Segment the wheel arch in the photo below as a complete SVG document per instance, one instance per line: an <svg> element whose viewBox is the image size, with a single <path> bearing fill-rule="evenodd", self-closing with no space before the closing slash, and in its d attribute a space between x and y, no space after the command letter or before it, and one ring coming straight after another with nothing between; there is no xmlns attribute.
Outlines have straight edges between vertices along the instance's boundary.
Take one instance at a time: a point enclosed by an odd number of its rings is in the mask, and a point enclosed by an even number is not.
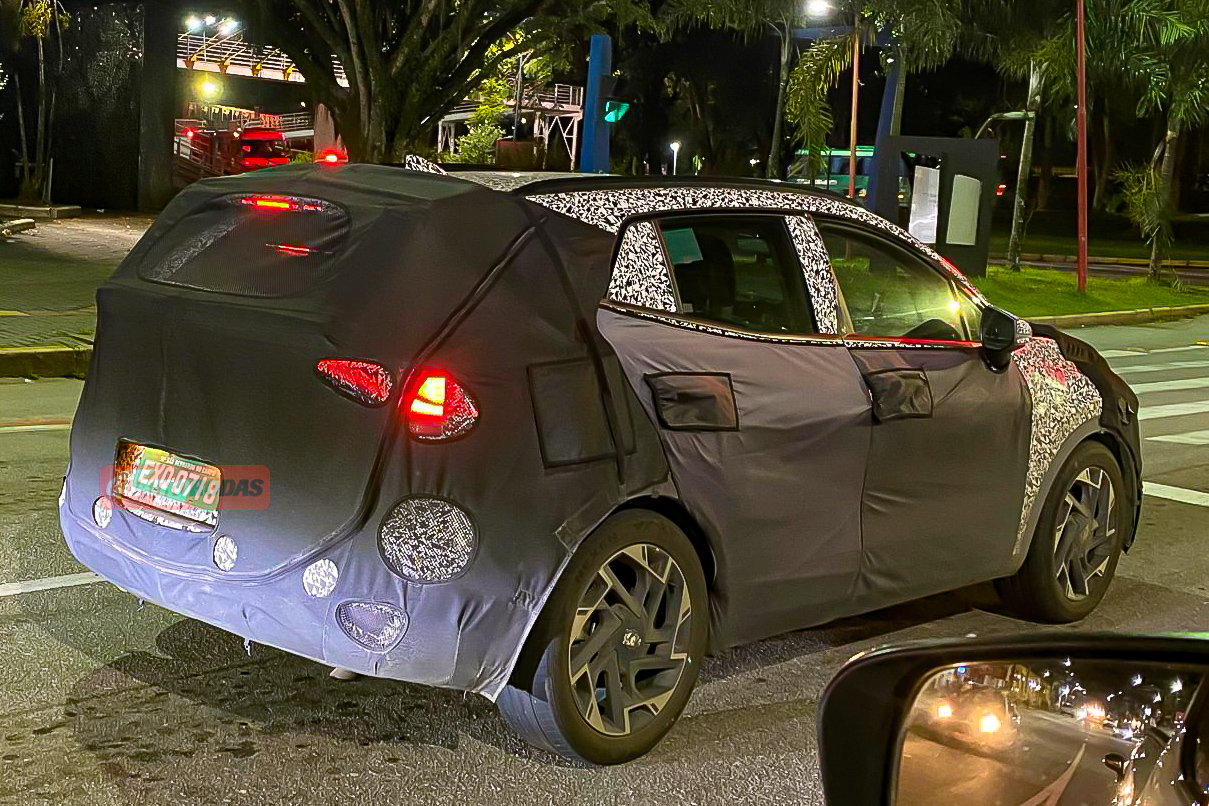
<svg viewBox="0 0 1209 806"><path fill-rule="evenodd" d="M1101 443L1111 452L1118 462L1126 488L1125 492L1133 503L1131 519L1123 545L1123 550L1128 551L1136 538L1136 533L1140 520L1140 512L1143 493L1139 470L1138 462L1128 444L1122 437L1110 430L1105 429L1087 437L1086 441L1095 441Z"/></svg>
<svg viewBox="0 0 1209 806"><path fill-rule="evenodd" d="M597 522L567 554L541 597L540 606L529 621L509 663L506 680L511 680L515 674L529 671L523 666L530 659L526 659L526 646L553 592L561 580L572 558L589 543L599 526L615 514L632 510L645 510L661 516L669 520L686 535L696 551L706 580L707 593L710 600L711 641L714 634L713 628L716 614L714 593L717 569L714 550L704 531L682 502L670 496L643 495L628 500L615 507ZM490 699L495 700L504 686L500 685L493 690L483 691Z"/></svg>
<svg viewBox="0 0 1209 806"><path fill-rule="evenodd" d="M1130 470L1134 465L1128 449L1120 438L1102 427L1097 420L1089 420L1074 431L1061 446L1049 464L1037 493L1026 516L1027 520L1020 540L1012 556L1012 573L1018 571L1026 558L1035 534L1040 515L1058 474L1076 449L1085 442L1094 442L1104 445L1117 460L1127 484L1131 485L1136 496L1135 505L1140 502L1140 493L1134 472ZM1133 517L1133 527L1137 525L1136 512ZM1132 544L1132 532L1127 542Z"/></svg>

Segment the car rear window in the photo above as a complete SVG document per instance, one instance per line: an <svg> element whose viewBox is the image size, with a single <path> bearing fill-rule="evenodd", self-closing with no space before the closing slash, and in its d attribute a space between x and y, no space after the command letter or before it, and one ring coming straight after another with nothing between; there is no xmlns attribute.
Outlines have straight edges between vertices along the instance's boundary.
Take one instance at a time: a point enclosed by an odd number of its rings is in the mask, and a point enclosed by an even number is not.
<svg viewBox="0 0 1209 806"><path fill-rule="evenodd" d="M211 199L176 224L147 251L137 271L144 280L214 292L255 297L279 297L299 295L325 278L334 270L336 259L347 241L350 225L348 213L338 205L318 199L283 195L238 194Z"/></svg>

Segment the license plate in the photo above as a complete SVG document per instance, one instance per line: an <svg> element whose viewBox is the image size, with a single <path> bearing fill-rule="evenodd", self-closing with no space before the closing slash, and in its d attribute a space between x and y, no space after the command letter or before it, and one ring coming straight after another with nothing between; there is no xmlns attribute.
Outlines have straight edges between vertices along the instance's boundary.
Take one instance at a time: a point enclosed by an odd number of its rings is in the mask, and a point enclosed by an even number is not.
<svg viewBox="0 0 1209 806"><path fill-rule="evenodd" d="M115 462L114 493L124 508L141 517L172 526L174 518L157 517L156 512L212 527L217 525L222 473L218 467L176 455L164 450L127 442L119 442Z"/></svg>

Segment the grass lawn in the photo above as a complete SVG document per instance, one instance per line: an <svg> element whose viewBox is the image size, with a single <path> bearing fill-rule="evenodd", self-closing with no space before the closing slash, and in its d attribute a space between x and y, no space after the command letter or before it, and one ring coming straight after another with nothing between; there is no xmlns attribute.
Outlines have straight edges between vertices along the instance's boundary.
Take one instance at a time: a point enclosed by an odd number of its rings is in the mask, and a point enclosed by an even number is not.
<svg viewBox="0 0 1209 806"><path fill-rule="evenodd" d="M1075 273L1071 273L1027 268L1018 273L991 267L986 278L970 278L993 304L1022 317L1049 316L1184 305L1209 304L1209 289L1193 288L1180 291L1148 282L1145 278L1115 279L1089 277L1087 295L1080 295L1077 290Z"/></svg>
<svg viewBox="0 0 1209 806"><path fill-rule="evenodd" d="M1135 227L1124 216L1095 213L1090 220L1089 254L1093 257L1149 259L1150 250ZM1045 211L1035 214L1026 231L1022 252L1029 254L1039 254L1072 256L1077 254L1077 228L1073 210L1067 211ZM1209 260L1209 217L1190 217L1175 222L1175 240L1169 258L1177 260ZM1011 221L1001 217L996 219L991 240L991 252L1003 254L1007 251Z"/></svg>

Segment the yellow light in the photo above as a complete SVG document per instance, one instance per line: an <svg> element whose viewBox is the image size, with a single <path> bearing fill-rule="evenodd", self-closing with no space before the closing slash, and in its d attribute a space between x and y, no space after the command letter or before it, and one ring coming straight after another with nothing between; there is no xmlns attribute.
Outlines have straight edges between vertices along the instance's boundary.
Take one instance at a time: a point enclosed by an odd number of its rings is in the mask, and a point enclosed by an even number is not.
<svg viewBox="0 0 1209 806"><path fill-rule="evenodd" d="M952 300L949 304L949 311L955 314L960 311L960 303L956 300Z"/></svg>
<svg viewBox="0 0 1209 806"><path fill-rule="evenodd" d="M434 376L425 379L417 393L418 397L433 404L441 405L445 403L446 397L446 379L442 376Z"/></svg>
<svg viewBox="0 0 1209 806"><path fill-rule="evenodd" d="M982 733L993 733L999 730L1001 723L997 716L993 714L987 714L981 718L979 725Z"/></svg>
<svg viewBox="0 0 1209 806"><path fill-rule="evenodd" d="M202 96L208 99L212 99L217 97L220 91L219 85L211 81L207 80L201 84L200 89Z"/></svg>
<svg viewBox="0 0 1209 806"><path fill-rule="evenodd" d="M937 716L942 719L947 719L952 717L952 707L947 703L943 703L937 709Z"/></svg>

